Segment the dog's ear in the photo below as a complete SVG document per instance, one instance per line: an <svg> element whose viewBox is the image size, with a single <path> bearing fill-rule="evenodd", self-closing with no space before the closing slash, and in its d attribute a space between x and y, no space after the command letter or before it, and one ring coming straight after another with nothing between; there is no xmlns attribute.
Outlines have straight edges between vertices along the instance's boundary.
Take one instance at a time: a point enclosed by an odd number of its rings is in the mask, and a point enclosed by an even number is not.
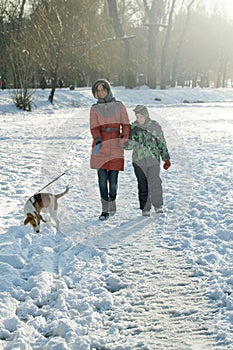
<svg viewBox="0 0 233 350"><path fill-rule="evenodd" d="M39 217L43 222L47 222L47 221L43 219L43 218L39 213Z"/></svg>
<svg viewBox="0 0 233 350"><path fill-rule="evenodd" d="M31 217L27 216L24 221L24 225L27 225L29 223L30 219L30 218Z"/></svg>

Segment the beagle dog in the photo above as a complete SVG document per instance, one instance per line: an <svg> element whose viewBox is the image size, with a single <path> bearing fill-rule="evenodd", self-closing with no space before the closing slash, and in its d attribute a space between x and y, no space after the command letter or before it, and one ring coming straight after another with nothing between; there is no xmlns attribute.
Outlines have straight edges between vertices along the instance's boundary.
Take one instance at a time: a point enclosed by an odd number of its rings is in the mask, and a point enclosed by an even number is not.
<svg viewBox="0 0 233 350"><path fill-rule="evenodd" d="M24 208L24 212L26 216L25 220L24 221L24 225L26 225L30 223L34 231L34 232L39 233L40 231L40 223L41 221L46 222L41 215L40 212L43 211L48 213L50 217L50 219L53 219L56 224L57 230L59 227L59 223L57 215L58 203L58 199L63 196L68 192L69 188L67 187L66 186L66 190L62 193L54 195L55 194L45 193L40 193L36 194L29 198L25 204Z"/></svg>

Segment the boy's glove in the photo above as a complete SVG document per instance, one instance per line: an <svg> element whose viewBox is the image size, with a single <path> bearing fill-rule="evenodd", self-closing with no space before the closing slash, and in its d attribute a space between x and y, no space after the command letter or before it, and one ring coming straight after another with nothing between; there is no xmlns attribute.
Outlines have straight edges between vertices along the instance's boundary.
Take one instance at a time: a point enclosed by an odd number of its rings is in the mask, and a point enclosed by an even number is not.
<svg viewBox="0 0 233 350"><path fill-rule="evenodd" d="M101 139L97 139L96 141L96 145L93 152L94 155L97 155L99 151L102 146L102 142Z"/></svg>
<svg viewBox="0 0 233 350"><path fill-rule="evenodd" d="M166 170L168 170L171 165L171 164L170 160L167 159L164 163L163 168Z"/></svg>

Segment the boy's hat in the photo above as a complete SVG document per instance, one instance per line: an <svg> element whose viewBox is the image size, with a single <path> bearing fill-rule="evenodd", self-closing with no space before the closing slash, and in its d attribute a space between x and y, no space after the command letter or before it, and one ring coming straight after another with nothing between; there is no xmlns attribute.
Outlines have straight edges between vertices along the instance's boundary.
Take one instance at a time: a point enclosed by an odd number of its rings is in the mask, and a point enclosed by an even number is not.
<svg viewBox="0 0 233 350"><path fill-rule="evenodd" d="M143 115L147 120L149 117L149 113L147 107L144 105L138 105L132 110L136 113L134 114L139 114Z"/></svg>

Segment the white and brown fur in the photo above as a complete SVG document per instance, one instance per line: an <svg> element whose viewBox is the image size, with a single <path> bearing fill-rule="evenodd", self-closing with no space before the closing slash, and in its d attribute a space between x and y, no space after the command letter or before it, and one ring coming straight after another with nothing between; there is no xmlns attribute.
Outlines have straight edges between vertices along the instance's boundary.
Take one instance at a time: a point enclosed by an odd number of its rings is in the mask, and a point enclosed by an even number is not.
<svg viewBox="0 0 233 350"><path fill-rule="evenodd" d="M35 233L40 233L40 225L41 221L46 222L41 215L41 211L47 212L52 220L53 219L56 225L57 229L59 228L59 221L57 216L58 204L58 199L63 196L68 192L69 188L67 186L66 189L63 193L58 194L42 193L36 194L29 198L25 204L24 208L24 212L26 216L24 221L24 225L30 223Z"/></svg>

